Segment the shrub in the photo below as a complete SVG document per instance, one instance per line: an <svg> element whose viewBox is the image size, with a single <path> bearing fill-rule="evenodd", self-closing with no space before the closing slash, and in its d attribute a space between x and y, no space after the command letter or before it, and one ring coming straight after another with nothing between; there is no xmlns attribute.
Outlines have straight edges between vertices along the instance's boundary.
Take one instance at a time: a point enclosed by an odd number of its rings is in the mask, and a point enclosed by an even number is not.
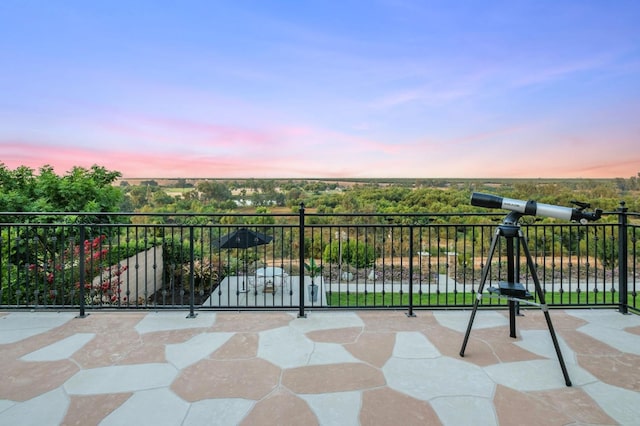
<svg viewBox="0 0 640 426"><path fill-rule="evenodd" d="M345 242L335 241L325 247L323 255L323 259L325 262L336 263L345 263L353 266L357 268L362 268L371 266L374 263L376 258L374 249L371 245L355 240L349 240Z"/></svg>

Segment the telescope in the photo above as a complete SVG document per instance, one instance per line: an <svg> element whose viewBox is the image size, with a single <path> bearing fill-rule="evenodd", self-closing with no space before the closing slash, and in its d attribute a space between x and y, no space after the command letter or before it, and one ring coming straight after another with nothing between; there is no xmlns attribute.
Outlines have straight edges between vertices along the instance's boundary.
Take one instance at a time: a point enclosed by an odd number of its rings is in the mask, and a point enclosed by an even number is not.
<svg viewBox="0 0 640 426"><path fill-rule="evenodd" d="M543 216L564 220L573 221L577 221L583 224L592 221L598 220L602 214L602 210L597 209L591 213L584 210L590 208L590 204L576 201L570 201L578 207L576 208L559 206L541 203L531 200L526 201L501 197L490 194L478 193L473 193L471 197L471 205L480 207L505 209L522 215Z"/></svg>

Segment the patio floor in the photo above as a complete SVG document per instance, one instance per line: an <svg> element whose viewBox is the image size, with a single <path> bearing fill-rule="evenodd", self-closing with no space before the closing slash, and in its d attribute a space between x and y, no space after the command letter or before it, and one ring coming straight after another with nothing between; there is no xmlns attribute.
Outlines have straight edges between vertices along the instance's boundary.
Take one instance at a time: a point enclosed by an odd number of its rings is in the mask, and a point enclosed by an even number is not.
<svg viewBox="0 0 640 426"><path fill-rule="evenodd" d="M280 276L278 280L267 277L267 281L276 282L272 293L264 292L264 279L256 286L256 277L228 276L223 279L219 285L202 304L202 306L214 308L219 307L288 307L299 306L300 300L300 278L296 276L288 276L282 280ZM315 300L311 300L309 292L304 291L305 306L327 306L326 292L322 277L318 277L315 281L319 289ZM305 276L303 289L307 289L311 283L310 276Z"/></svg>
<svg viewBox="0 0 640 426"><path fill-rule="evenodd" d="M523 310L524 316L517 318L517 339L510 338L507 311L478 311L464 359L459 354L470 311L418 311L412 319L400 311L308 311L308 318L297 318L295 312L199 312L196 318L186 318L188 312L93 312L83 319L70 312L0 312L0 424L13 425L227 425L386 425L471 425L565 425L569 424L636 425L640 423L640 315L622 315L612 310L552 310L551 315L573 385L566 388L543 315L539 310Z"/></svg>

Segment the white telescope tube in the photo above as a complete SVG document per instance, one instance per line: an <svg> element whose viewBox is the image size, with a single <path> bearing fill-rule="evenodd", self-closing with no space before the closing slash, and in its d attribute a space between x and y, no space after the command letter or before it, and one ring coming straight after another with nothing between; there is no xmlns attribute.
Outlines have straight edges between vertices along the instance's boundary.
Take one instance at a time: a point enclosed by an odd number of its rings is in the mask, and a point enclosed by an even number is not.
<svg viewBox="0 0 640 426"><path fill-rule="evenodd" d="M524 215L543 216L570 221L580 221L582 224L589 220L597 220L600 216L598 212L594 213L585 212L579 209L540 203L532 200L526 201L501 197L489 194L477 193L473 193L471 197L471 205L480 207L493 208L499 208L520 213Z"/></svg>

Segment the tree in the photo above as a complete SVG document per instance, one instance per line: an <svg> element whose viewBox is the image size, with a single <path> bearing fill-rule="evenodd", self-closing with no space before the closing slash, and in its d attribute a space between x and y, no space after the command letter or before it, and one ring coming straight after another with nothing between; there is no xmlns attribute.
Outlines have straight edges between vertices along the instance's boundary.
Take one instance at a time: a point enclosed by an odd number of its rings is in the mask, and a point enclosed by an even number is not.
<svg viewBox="0 0 640 426"><path fill-rule="evenodd" d="M122 189L112 185L121 174L96 165L89 169L75 167L64 176L57 176L50 165L42 166L37 175L32 168L21 166L12 171L0 162L0 211L7 212L90 212L100 213L119 211L123 195ZM3 264L8 260L14 265L34 264L39 265L45 264L52 259L59 257L66 248L62 242L74 241L78 244L79 238L74 228L69 226L49 227L34 227L14 227L11 237L16 243L0 249ZM54 222L62 220L71 223L111 223L111 217L104 215L97 216L89 215L67 215L62 218L58 216L38 216L38 222ZM32 220L29 216L8 214L0 216L0 221L9 222L26 222ZM86 237L91 239L106 232L99 227L88 227ZM7 240L4 235L0 241Z"/></svg>
<svg viewBox="0 0 640 426"><path fill-rule="evenodd" d="M118 211L123 197L122 189L112 184L121 176L120 172L107 170L103 167L95 165L88 169L80 167L75 167L64 176L58 176L50 165L46 165L40 168L37 175L32 168L21 166L12 171L7 168L4 164L0 162L0 210L6 212L113 212Z"/></svg>
<svg viewBox="0 0 640 426"><path fill-rule="evenodd" d="M231 192L228 187L224 184L213 181L205 181L197 184L197 189L202 195L203 201L225 201L231 198Z"/></svg>

